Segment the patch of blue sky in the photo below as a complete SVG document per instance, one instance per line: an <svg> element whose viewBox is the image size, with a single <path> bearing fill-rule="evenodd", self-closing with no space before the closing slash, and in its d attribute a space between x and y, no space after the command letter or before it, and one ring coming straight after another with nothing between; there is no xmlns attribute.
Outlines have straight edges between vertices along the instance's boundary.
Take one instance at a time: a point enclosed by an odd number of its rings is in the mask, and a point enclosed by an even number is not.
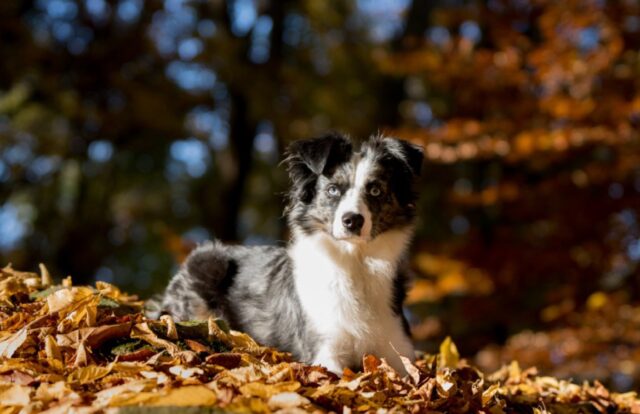
<svg viewBox="0 0 640 414"><path fill-rule="evenodd" d="M104 0L85 0L85 8L87 12L93 21L97 23L101 23L107 21L111 14L111 6Z"/></svg>
<svg viewBox="0 0 640 414"><path fill-rule="evenodd" d="M211 239L211 235L209 231L205 228L201 226L197 226L190 229L182 234L182 237L185 239L195 243L201 243Z"/></svg>
<svg viewBox="0 0 640 414"><path fill-rule="evenodd" d="M431 108L429 104L423 101L413 103L412 110L413 116L416 122L419 126L424 127L429 126L433 118L433 113Z"/></svg>
<svg viewBox="0 0 640 414"><path fill-rule="evenodd" d="M450 42L451 38L449 31L446 27L442 26L436 26L427 30L426 35L427 39L435 44L439 46L443 46L449 42Z"/></svg>
<svg viewBox="0 0 640 414"><path fill-rule="evenodd" d="M8 251L13 249L19 245L30 230L30 226L27 220L16 205L11 202L7 202L0 207L0 227L3 231L0 231L0 250L4 251Z"/></svg>
<svg viewBox="0 0 640 414"><path fill-rule="evenodd" d="M257 10L255 0L232 0L229 10L231 22L231 28L233 33L238 36L244 36L252 29L257 19Z"/></svg>
<svg viewBox="0 0 640 414"><path fill-rule="evenodd" d="M172 159L181 163L187 174L194 178L201 177L207 171L210 161L209 150L206 144L195 138L190 138L173 142L170 148L170 155Z"/></svg>
<svg viewBox="0 0 640 414"><path fill-rule="evenodd" d="M19 165L26 166L33 158L33 154L30 143L26 140L20 141L6 148L2 153L2 159L10 165Z"/></svg>
<svg viewBox="0 0 640 414"><path fill-rule="evenodd" d="M179 57L183 60L191 60L198 56L203 50L204 46L202 40L198 38L193 37L179 41L177 50Z"/></svg>
<svg viewBox="0 0 640 414"><path fill-rule="evenodd" d="M469 40L475 44L479 43L482 37L482 32L480 27L477 22L471 20L467 20L460 25L460 35L465 38Z"/></svg>
<svg viewBox="0 0 640 414"><path fill-rule="evenodd" d="M209 38L215 36L217 30L216 25L214 21L209 19L203 19L198 22L197 26L197 30L199 35L205 38Z"/></svg>
<svg viewBox="0 0 640 414"><path fill-rule="evenodd" d="M59 168L61 164L61 159L57 156L49 156L43 155L37 157L31 162L29 164L27 170L27 177L31 182L39 181L50 178L52 174L56 172Z"/></svg>
<svg viewBox="0 0 640 414"><path fill-rule="evenodd" d="M277 143L272 122L266 121L261 121L257 127L257 133L254 140L254 151L263 159L268 162L274 163L277 162L278 157L277 150Z"/></svg>
<svg viewBox="0 0 640 414"><path fill-rule="evenodd" d="M114 152L113 144L109 141L105 140L92 141L87 150L89 159L95 162L102 163L109 161L112 157Z"/></svg>
<svg viewBox="0 0 640 414"><path fill-rule="evenodd" d="M199 63L177 61L173 61L167 66L166 75L184 90L195 92L199 92L211 90L214 86L216 82L216 75L212 70L204 65Z"/></svg>
<svg viewBox="0 0 640 414"><path fill-rule="evenodd" d="M4 182L8 180L10 177L10 171L7 165L4 161L0 160L0 182Z"/></svg>
<svg viewBox="0 0 640 414"><path fill-rule="evenodd" d="M403 16L410 3L410 0L356 0L356 10L367 22L370 37L375 41L380 42L386 41L398 35L402 30L404 26L404 20Z"/></svg>
<svg viewBox="0 0 640 414"><path fill-rule="evenodd" d="M600 29L595 26L590 26L585 28L580 29L577 39L577 44L582 52L589 52L595 49L598 45L600 41Z"/></svg>
<svg viewBox="0 0 640 414"><path fill-rule="evenodd" d="M260 16L257 20L253 29L251 39L251 45L248 54L251 61L258 64L267 62L270 55L270 38L273 22L269 16Z"/></svg>
<svg viewBox="0 0 640 414"><path fill-rule="evenodd" d="M305 17L296 13L288 13L284 20L283 39L284 43L290 46L295 47L308 44L311 39L311 32L309 23Z"/></svg>
<svg viewBox="0 0 640 414"><path fill-rule="evenodd" d="M186 38L192 37L193 28L197 26L198 22L198 17L195 10L183 1L167 0L165 3L164 10L160 10L154 13L149 30L149 35L153 40L159 52L164 55L171 55L177 53L180 42Z"/></svg>
<svg viewBox="0 0 640 414"><path fill-rule="evenodd" d="M116 8L116 14L119 20L125 23L133 23L138 20L142 11L144 4L143 0L120 0Z"/></svg>
<svg viewBox="0 0 640 414"><path fill-rule="evenodd" d="M75 18L78 13L78 7L75 1L69 0L37 0L36 7L47 14L52 19L61 19L70 20Z"/></svg>

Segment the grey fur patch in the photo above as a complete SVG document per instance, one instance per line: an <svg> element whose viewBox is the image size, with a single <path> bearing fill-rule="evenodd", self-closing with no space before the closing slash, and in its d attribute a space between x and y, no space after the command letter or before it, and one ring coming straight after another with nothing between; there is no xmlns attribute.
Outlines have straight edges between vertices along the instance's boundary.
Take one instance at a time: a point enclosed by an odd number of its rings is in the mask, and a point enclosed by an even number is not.
<svg viewBox="0 0 640 414"><path fill-rule="evenodd" d="M213 315L224 318L234 328L248 333L259 342L288 351L301 360L311 360L315 350L315 336L308 328L295 289L290 260L284 248L264 246L256 247L230 246L210 242L200 246L190 254L180 270L169 283L162 302L162 310L178 320L186 320Z"/></svg>

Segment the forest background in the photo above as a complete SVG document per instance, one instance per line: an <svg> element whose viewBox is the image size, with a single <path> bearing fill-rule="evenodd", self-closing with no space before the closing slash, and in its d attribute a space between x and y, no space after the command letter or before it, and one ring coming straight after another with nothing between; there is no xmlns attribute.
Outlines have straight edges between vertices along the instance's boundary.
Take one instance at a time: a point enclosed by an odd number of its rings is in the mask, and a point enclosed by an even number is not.
<svg viewBox="0 0 640 414"><path fill-rule="evenodd" d="M0 262L31 271L44 261L54 274L73 274L76 284L105 280L144 297L161 290L191 247L209 237L246 244L281 243L288 237L282 214L286 177L278 162L287 143L335 128L360 138L380 131L424 145L426 154L418 227L411 262L417 276L407 311L418 348L433 352L446 334L452 336L463 354L488 371L513 358L551 374L578 379L599 379L621 392L640 386L640 143L640 5L637 1L421 0L208 0L26 0L0 2Z"/></svg>

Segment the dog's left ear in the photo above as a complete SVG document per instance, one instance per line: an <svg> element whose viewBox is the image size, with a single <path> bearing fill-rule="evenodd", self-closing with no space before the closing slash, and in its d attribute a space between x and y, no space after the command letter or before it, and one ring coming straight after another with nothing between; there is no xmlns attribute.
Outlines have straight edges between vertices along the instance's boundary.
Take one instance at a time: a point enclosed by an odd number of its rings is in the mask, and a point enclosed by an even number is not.
<svg viewBox="0 0 640 414"><path fill-rule="evenodd" d="M420 146L413 144L403 140L398 140L402 148L403 155L405 160L411 171L415 176L419 176L421 171L422 166L424 157L424 148Z"/></svg>

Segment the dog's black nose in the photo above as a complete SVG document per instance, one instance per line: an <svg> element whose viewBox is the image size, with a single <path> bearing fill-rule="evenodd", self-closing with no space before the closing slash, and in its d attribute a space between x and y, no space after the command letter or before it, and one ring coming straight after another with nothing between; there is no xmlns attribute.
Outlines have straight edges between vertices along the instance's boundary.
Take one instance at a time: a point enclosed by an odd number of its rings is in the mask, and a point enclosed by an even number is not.
<svg viewBox="0 0 640 414"><path fill-rule="evenodd" d="M364 222L364 217L360 214L350 212L343 214L342 220L344 227L348 230L353 233L359 234L363 226Z"/></svg>

